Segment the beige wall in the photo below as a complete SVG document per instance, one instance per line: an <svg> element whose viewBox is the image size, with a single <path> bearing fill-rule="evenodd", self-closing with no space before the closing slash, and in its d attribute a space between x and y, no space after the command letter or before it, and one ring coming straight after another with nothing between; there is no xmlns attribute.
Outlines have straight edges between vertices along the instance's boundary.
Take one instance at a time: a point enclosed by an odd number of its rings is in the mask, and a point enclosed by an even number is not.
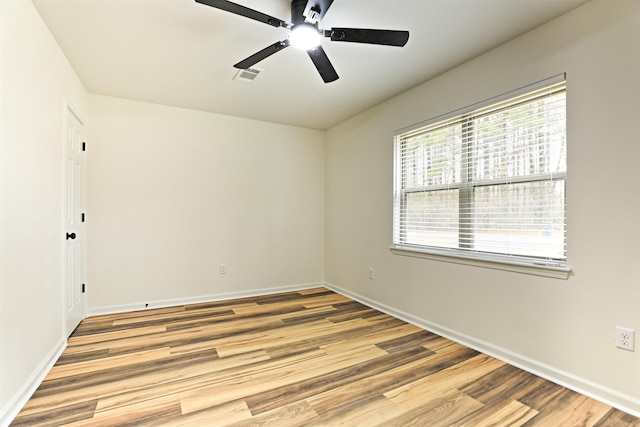
<svg viewBox="0 0 640 427"><path fill-rule="evenodd" d="M614 326L628 326L640 333L640 142L640 3L636 0L597 0L347 121L327 131L326 168L326 197L325 278L330 284L406 318L476 346L572 386L640 412L640 344L634 353L614 348ZM563 72L567 73L568 103L568 261L574 272L568 281L394 255L389 250L392 239L392 142L393 131ZM374 281L367 278L369 266L377 271Z"/></svg>
<svg viewBox="0 0 640 427"><path fill-rule="evenodd" d="M0 55L0 334L0 424L33 384L37 384L38 376L64 344L63 321L62 257L62 194L63 124L66 99L78 114L86 118L85 91L30 1L0 1L1 50Z"/></svg>
<svg viewBox="0 0 640 427"><path fill-rule="evenodd" d="M88 304L90 312L115 311L174 303L180 300L211 299L292 285L299 286L322 283L324 267L324 132L95 95L89 95L91 123L88 154ZM227 264L228 274L219 274L220 263Z"/></svg>

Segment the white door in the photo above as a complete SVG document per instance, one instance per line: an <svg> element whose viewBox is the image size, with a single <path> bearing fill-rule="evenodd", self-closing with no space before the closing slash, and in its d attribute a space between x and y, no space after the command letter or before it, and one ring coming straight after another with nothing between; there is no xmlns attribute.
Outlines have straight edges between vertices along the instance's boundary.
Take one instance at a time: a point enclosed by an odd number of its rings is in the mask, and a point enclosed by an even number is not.
<svg viewBox="0 0 640 427"><path fill-rule="evenodd" d="M85 268L84 185L84 124L71 109L67 108L66 115L65 138L64 217L63 222L64 256L63 275L65 294L65 326L68 337L86 316L86 311L84 293Z"/></svg>

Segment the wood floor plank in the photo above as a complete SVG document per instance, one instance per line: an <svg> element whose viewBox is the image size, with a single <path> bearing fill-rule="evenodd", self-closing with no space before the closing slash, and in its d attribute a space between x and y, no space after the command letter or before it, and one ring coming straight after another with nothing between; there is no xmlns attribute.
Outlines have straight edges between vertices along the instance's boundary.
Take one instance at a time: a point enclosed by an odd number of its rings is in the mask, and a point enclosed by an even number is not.
<svg viewBox="0 0 640 427"><path fill-rule="evenodd" d="M395 326L403 324L403 322L385 315L368 318L364 319L354 319L337 324L332 333L321 336L317 336L309 335L302 341L279 346L275 346L268 349L270 355L277 357L284 354L289 354L301 351L306 351L311 348L317 348L324 346L349 340L357 340L359 337ZM356 320L367 321L363 323L349 323ZM362 326L346 328L344 322L347 326L360 325Z"/></svg>
<svg viewBox="0 0 640 427"><path fill-rule="evenodd" d="M386 421L379 426L390 427L407 427L412 426L416 427L431 426L451 426L460 418L461 414L474 413L484 407L481 403L459 391L455 389L441 395L425 404L408 411L402 413L401 415Z"/></svg>
<svg viewBox="0 0 640 427"><path fill-rule="evenodd" d="M63 364L54 366L46 377L50 380L79 375L112 368L123 368L140 363L152 361L170 357L171 353L169 347L165 347L146 351L141 351L131 354L109 357L102 357L70 364Z"/></svg>
<svg viewBox="0 0 640 427"><path fill-rule="evenodd" d="M224 425L224 427L293 427L306 426L313 422L318 420L318 416L306 401L300 401L264 413L256 416L252 416L249 420L244 420Z"/></svg>
<svg viewBox="0 0 640 427"><path fill-rule="evenodd" d="M355 319L357 318L364 319L370 318L379 314L376 310L364 307L365 308L350 309L352 310L340 308L340 313L332 316L328 316L327 319L332 322L337 323ZM336 308L337 310L339 305L335 305Z"/></svg>
<svg viewBox="0 0 640 427"><path fill-rule="evenodd" d="M522 426L535 417L539 412L515 400L504 400L491 405L485 406L460 420L450 424L451 427L513 427Z"/></svg>
<svg viewBox="0 0 640 427"><path fill-rule="evenodd" d="M532 374L510 365L505 365L460 389L463 392L485 404L492 404L494 401L517 400L534 392L545 384L546 380Z"/></svg>
<svg viewBox="0 0 640 427"><path fill-rule="evenodd" d="M296 307L312 308L340 303L349 302L350 300L341 295L333 293L326 293L324 294L315 294L303 297L293 298L287 298L277 303L267 303L259 304L259 307L245 307L234 309L235 312L240 315L247 313L262 313L271 311L276 307L280 310L288 308L298 309Z"/></svg>
<svg viewBox="0 0 640 427"><path fill-rule="evenodd" d="M445 369L427 377L419 379L411 383L385 393L384 395L398 404L410 408L418 406L426 399L435 398L441 393L456 389L482 377L500 367L505 363L486 355L481 354L453 366Z"/></svg>
<svg viewBox="0 0 640 427"><path fill-rule="evenodd" d="M179 345L193 344L197 342L208 341L211 334L203 331L199 328L192 328L194 329L171 331L155 332L146 336L144 340L139 339L139 336L127 336L119 337L116 335L99 343L83 344L76 345L69 350L72 354L78 354L108 349L107 357L112 357L120 355L133 354L167 347L172 348Z"/></svg>
<svg viewBox="0 0 640 427"><path fill-rule="evenodd" d="M426 343L423 344L425 348L439 353L451 351L452 347L459 346L461 345L457 343L443 337L437 336L432 339L428 339Z"/></svg>
<svg viewBox="0 0 640 427"><path fill-rule="evenodd" d="M291 403L297 400L305 398L311 398L329 391L337 391L330 399L332 407L343 405L347 400L342 386L357 383L359 387L359 396L363 393L366 384L378 375L389 371L395 366L404 366L413 362L423 360L428 351L417 348L413 353L393 354L394 355L385 354L369 360L331 372L324 372L320 375L312 377L296 382L292 382L277 388L265 392L252 395L245 398L252 412L258 414L268 410L273 409L279 405ZM313 406L316 412L320 406L316 402ZM393 381L397 383L397 377Z"/></svg>
<svg viewBox="0 0 640 427"><path fill-rule="evenodd" d="M631 415L616 409L611 408L607 414L594 424L594 427L607 427L611 426L620 427L636 427L640 425L640 420L637 418Z"/></svg>
<svg viewBox="0 0 640 427"><path fill-rule="evenodd" d="M247 422L252 416L243 399L238 400L196 411L185 411L184 405L182 408L183 415L172 419L165 419L156 427L178 427L182 426L189 427L209 427L213 426L220 427L224 427L240 421Z"/></svg>
<svg viewBox="0 0 640 427"><path fill-rule="evenodd" d="M22 415L15 420L11 425L15 427L29 426L52 427L56 427L62 425L67 425L92 418L94 414L97 403L97 399L71 404L61 409L53 407L44 409L40 411L30 413L23 410Z"/></svg>
<svg viewBox="0 0 640 427"><path fill-rule="evenodd" d="M606 415L610 408L606 405L572 391L566 390L558 401L548 405L540 411L539 415L522 426L528 427L533 426L547 426L552 425L565 426L579 426L592 427L602 418ZM557 408L553 407L557 404Z"/></svg>
<svg viewBox="0 0 640 427"><path fill-rule="evenodd" d="M555 404L559 401L561 401L570 395L569 391L564 387L546 380L538 387L532 389L527 393L518 399L525 404L541 412L545 408Z"/></svg>
<svg viewBox="0 0 640 427"><path fill-rule="evenodd" d="M309 301L316 297L323 297L325 302L329 298L335 298L339 295L326 289L317 289L317 291L312 293L303 294L297 291L288 292L261 296L257 301L258 304L263 305L275 304L282 305L289 302L299 300Z"/></svg>
<svg viewBox="0 0 640 427"><path fill-rule="evenodd" d="M81 336L72 335L68 340L68 353L81 352L109 348L108 342L116 340L121 340L125 338L134 338L143 337L147 338L151 335L166 332L166 327L162 325L158 326L148 326L143 328L127 329L97 333L93 335L79 335Z"/></svg>
<svg viewBox="0 0 640 427"><path fill-rule="evenodd" d="M430 332L416 328L416 331L409 334L400 336L396 338L387 339L377 343L377 346L390 353L395 352L399 352L409 350L418 345L426 348L426 344L432 340L436 335Z"/></svg>
<svg viewBox="0 0 640 427"><path fill-rule="evenodd" d="M173 395L162 395L155 398L143 402L131 403L117 407L113 407L107 410L96 410L93 417L89 420L84 420L78 424L94 427L107 427L125 425L130 422L133 413L138 423L142 425L147 424L157 425L165 420L179 418L182 416L182 412L179 400Z"/></svg>
<svg viewBox="0 0 640 427"><path fill-rule="evenodd" d="M84 319L74 332L73 335L79 335L94 334L96 330L107 326L112 326L113 322L128 319L137 319L152 318L167 313L175 313L184 312L187 308L184 306L174 306L176 307L159 308L147 310L142 310L112 314L108 314L91 317Z"/></svg>
<svg viewBox="0 0 640 427"><path fill-rule="evenodd" d="M399 407L392 401L380 395L375 395L363 397L359 400L348 405L343 405L329 412L324 414L319 418L305 425L305 427L348 426L352 427L367 426L385 425L389 420L399 416L404 413L403 409Z"/></svg>
<svg viewBox="0 0 640 427"><path fill-rule="evenodd" d="M317 394L307 399L318 413L323 415L347 405L356 405L359 401L372 395L385 393L424 378L476 356L477 352L468 348L463 348L456 354L441 355L434 353L424 353L424 357L414 361L406 361L403 365L396 366L378 373L372 373L366 380L349 382L345 384Z"/></svg>
<svg viewBox="0 0 640 427"><path fill-rule="evenodd" d="M202 369L202 367L187 371L183 369L176 372L167 373L170 377L157 377L163 386L159 391L155 386L144 383L136 387L130 386L128 390L101 398L97 410L105 410L109 408L125 405L135 402L144 401L152 399L160 393L176 395L180 400L193 396L197 399L197 394L202 392L209 387L222 384L231 384L235 381L240 386L245 378L251 378L262 371L268 372L276 372L281 368L295 366L299 363L322 357L327 354L320 350L315 352L277 360L269 359L264 350L253 353L245 353L227 358L219 359ZM225 401L217 395L216 402L220 403Z"/></svg>
<svg viewBox="0 0 640 427"><path fill-rule="evenodd" d="M308 335L317 336L321 336L335 333L336 325L325 320L320 320L300 325L287 325L277 329L273 330L260 331L259 333L249 333L227 339L227 342L216 346L219 355L223 357L249 351L253 351L257 349L266 349L277 346L285 346L296 342L303 341ZM346 329L368 326L370 324L365 320L358 319L347 323L342 323L341 328Z"/></svg>
<svg viewBox="0 0 640 427"><path fill-rule="evenodd" d="M264 351L258 351L254 353L247 353L227 358L214 360L204 365L185 367L177 367L169 372L161 372L153 378L158 383L138 382L131 382L127 384L127 389L116 393L106 393L99 401L97 411L149 400L159 395L175 395L178 400L185 393L200 389L213 383L222 375L232 375L236 372L241 372L244 368L271 360ZM156 384L162 384L159 389Z"/></svg>
<svg viewBox="0 0 640 427"><path fill-rule="evenodd" d="M46 378L22 410L25 415L52 408L62 408L80 402L98 399L100 403L104 398L115 395L127 390L135 390L155 386L173 379L178 375L183 375L187 372L191 375L198 375L205 369L209 369L216 360L215 350L210 350L199 353L167 358L157 361L146 362L131 366L126 369L118 368L107 369L90 373L80 374L70 377L59 379L50 379Z"/></svg>
<svg viewBox="0 0 640 427"><path fill-rule="evenodd" d="M175 419L181 417L179 403L168 404L160 403L156 404L150 403L142 408L132 408L128 411L110 416L106 417L94 416L94 418L81 421L70 425L69 427L155 427L169 419Z"/></svg>
<svg viewBox="0 0 640 427"><path fill-rule="evenodd" d="M406 426L427 427L478 426L549 426L640 427L639 419L440 336L421 329L319 286L313 289L92 317L83 321L70 338L66 349L11 426L107 427L136 426L214 426L218 427L263 426L287 427L308 426Z"/></svg>
<svg viewBox="0 0 640 427"><path fill-rule="evenodd" d="M234 310L229 308L219 307L205 310L173 312L169 313L164 313L153 317L149 316L144 318L131 318L119 320L115 320L111 323L113 327L119 327L126 326L132 328L143 324L149 326L159 324L169 327L182 324L188 324L192 322L197 322L206 319L209 323L216 320L217 317L227 317L235 314Z"/></svg>
<svg viewBox="0 0 640 427"><path fill-rule="evenodd" d="M325 294L328 292L333 292L323 287L316 287L314 288L306 289L295 291L297 293L303 296L311 295L321 293L321 294Z"/></svg>
<svg viewBox="0 0 640 427"><path fill-rule="evenodd" d="M318 376L322 373L327 374L373 359L380 357L386 353L375 346L371 346L335 356L327 355L299 362L294 365L289 365L275 369L269 369L252 372L239 373L193 392L190 397L198 400L200 394L210 394L214 396L215 401L220 403L226 401L253 395Z"/></svg>
<svg viewBox="0 0 640 427"><path fill-rule="evenodd" d="M72 364L99 359L105 357L109 357L109 348L103 348L89 351L73 353L67 352L63 353L57 361L55 366L60 366L70 364Z"/></svg>
<svg viewBox="0 0 640 427"><path fill-rule="evenodd" d="M420 329L413 325L407 324L402 324L397 326L389 328L383 331L376 331L362 335L358 340L344 340L340 342L320 346L329 354L336 354L347 351L370 345L376 345L387 340L392 339L402 338L420 331ZM378 347L382 349L379 345Z"/></svg>

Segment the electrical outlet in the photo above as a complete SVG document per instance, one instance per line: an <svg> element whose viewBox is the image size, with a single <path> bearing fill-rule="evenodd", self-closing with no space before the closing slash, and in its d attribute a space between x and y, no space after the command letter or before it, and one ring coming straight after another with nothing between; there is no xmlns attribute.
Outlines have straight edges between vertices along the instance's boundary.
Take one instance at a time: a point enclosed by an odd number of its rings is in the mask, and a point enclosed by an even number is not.
<svg viewBox="0 0 640 427"><path fill-rule="evenodd" d="M368 271L368 278L373 280L375 277L375 272L373 268L369 268Z"/></svg>
<svg viewBox="0 0 640 427"><path fill-rule="evenodd" d="M227 265L225 264L220 264L219 271L220 274L227 274Z"/></svg>
<svg viewBox="0 0 640 427"><path fill-rule="evenodd" d="M616 326L616 347L630 351L634 351L634 336L635 334L633 329L625 328L624 327Z"/></svg>

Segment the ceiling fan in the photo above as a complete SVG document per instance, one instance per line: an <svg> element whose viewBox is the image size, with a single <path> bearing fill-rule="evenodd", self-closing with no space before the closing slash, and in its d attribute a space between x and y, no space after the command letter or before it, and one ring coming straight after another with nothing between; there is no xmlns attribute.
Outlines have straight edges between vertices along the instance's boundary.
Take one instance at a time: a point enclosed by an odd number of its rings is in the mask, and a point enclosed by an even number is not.
<svg viewBox="0 0 640 427"><path fill-rule="evenodd" d="M338 27L327 30L320 29L318 25L334 0L291 0L291 24L247 7L225 0L195 0L196 2L243 16L276 27L283 27L288 29L292 32L287 39L277 42L259 51L234 65L235 68L247 69L264 59L291 45L306 51L325 83L336 81L339 77L320 43L323 36L335 41L352 42L402 47L407 43L409 36L409 31L349 28Z"/></svg>

